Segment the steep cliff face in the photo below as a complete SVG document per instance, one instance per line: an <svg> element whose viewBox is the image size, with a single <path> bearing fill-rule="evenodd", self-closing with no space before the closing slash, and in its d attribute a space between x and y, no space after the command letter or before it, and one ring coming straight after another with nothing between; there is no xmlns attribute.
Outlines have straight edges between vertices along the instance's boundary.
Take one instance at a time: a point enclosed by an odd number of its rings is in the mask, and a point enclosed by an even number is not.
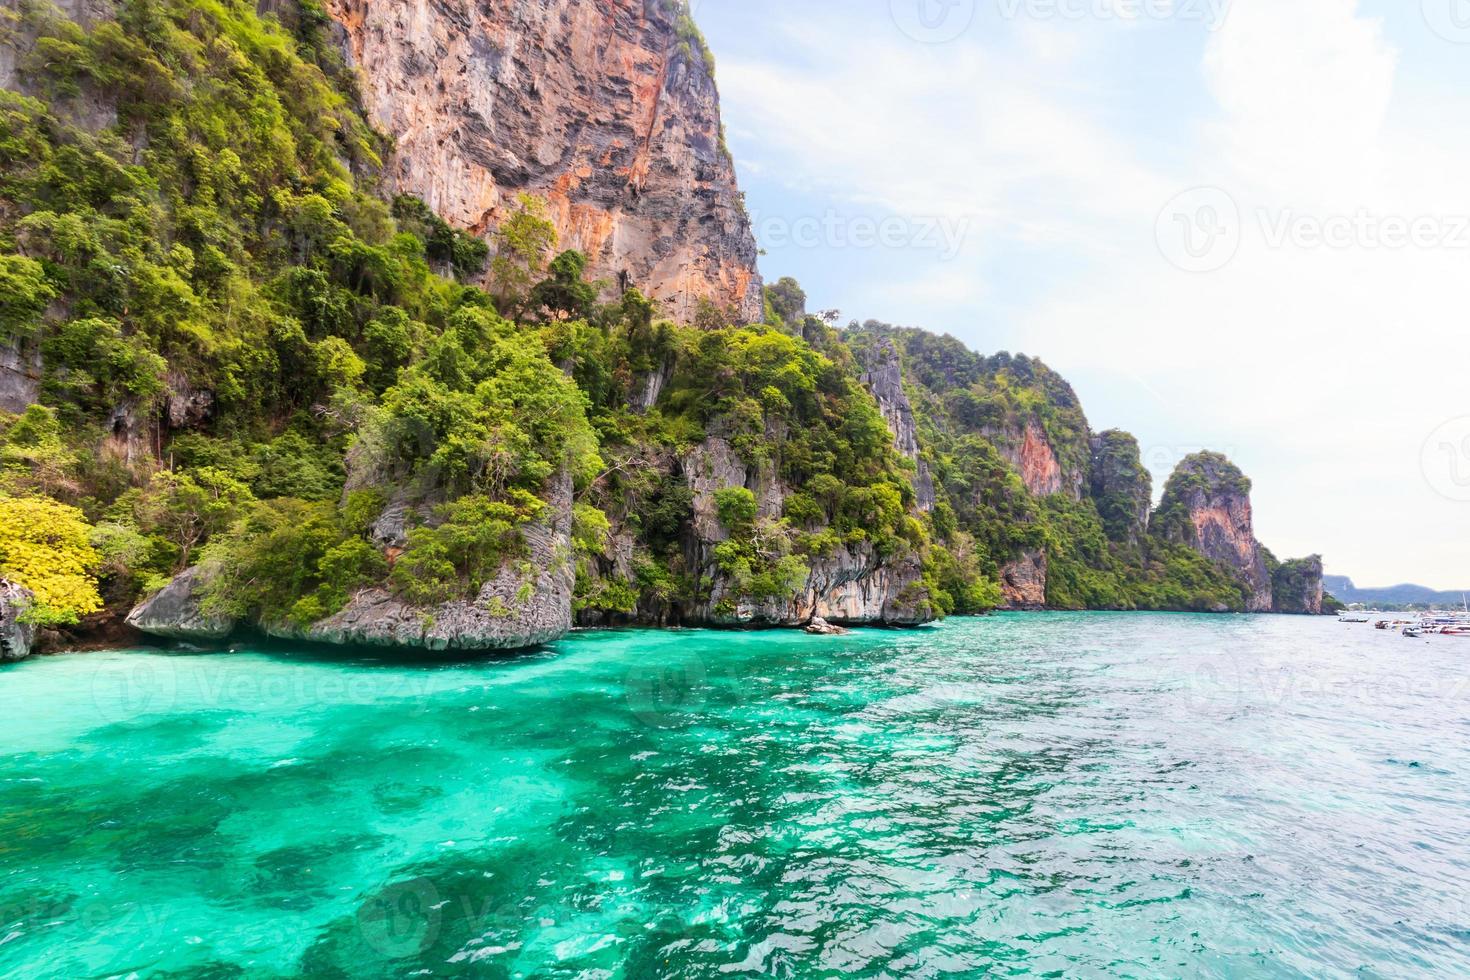
<svg viewBox="0 0 1470 980"><path fill-rule="evenodd" d="M935 504L935 486L928 462L921 458L915 416L911 402L903 386L903 375L899 352L891 339L883 338L870 353L862 380L874 397L894 437L896 449L907 459L915 464L915 492L919 510L926 512L932 511Z"/></svg>
<svg viewBox="0 0 1470 980"><path fill-rule="evenodd" d="M1159 508L1150 527L1167 540L1186 545L1237 574L1246 590L1245 605L1248 612L1270 612L1273 608L1272 583L1263 548L1254 536L1250 481L1225 456L1215 453L1200 453L1184 458L1169 479Z"/></svg>
<svg viewBox="0 0 1470 980"><path fill-rule="evenodd" d="M712 62L681 4L672 0L413 0L399 3L328 0L328 9L345 33L345 47L360 76L363 98L374 123L397 142L389 173L401 191L421 197L448 222L484 235L498 226L523 191L547 199L564 248L577 248L590 258L589 275L615 288L635 285L662 303L667 314L688 323L704 299L734 310L747 322L759 321L763 309L756 247L729 155L724 146Z"/></svg>
<svg viewBox="0 0 1470 980"><path fill-rule="evenodd" d="M34 626L23 621L23 616L33 598L30 592L11 582L0 578L0 663L18 661L26 658L31 654L36 639Z"/></svg>
<svg viewBox="0 0 1470 980"><path fill-rule="evenodd" d="M684 545L689 567L712 585L708 601L694 604L679 617L687 623L726 626L798 626L817 618L844 625L917 625L932 620L933 614L922 593L923 566L915 555L880 556L868 542L838 547L830 554L809 560L804 580L790 598L766 599L743 596L729 573L719 566L714 549L731 536L719 517L716 496L720 490L743 487L755 494L760 518L779 519L788 489L764 467L747 467L724 438L712 436L682 461L683 472L693 495L693 516Z"/></svg>
<svg viewBox="0 0 1470 980"><path fill-rule="evenodd" d="M1146 532L1152 498L1152 479L1142 463L1138 440L1128 433L1110 429L1093 437L1090 482L1090 492L1109 539L1117 543L1135 546L1141 542Z"/></svg>
<svg viewBox="0 0 1470 980"><path fill-rule="evenodd" d="M1001 589L1007 608L1015 610L1043 610L1047 604L1047 583L1048 563L1045 549L1031 549L1023 552L1015 559L1003 565L1001 569Z"/></svg>
<svg viewBox="0 0 1470 980"><path fill-rule="evenodd" d="M1066 491L1075 498L1080 498L1081 474L1077 473L1065 476L1055 451L1052 447L1043 428L1036 419L1028 420L1020 440L1012 438L1006 442L1013 447L1019 442L1019 449L1013 449L1011 453L1013 465L1017 468L1028 490L1033 496L1044 497Z"/></svg>
<svg viewBox="0 0 1470 980"><path fill-rule="evenodd" d="M0 411L19 414L39 397L42 369L41 357L36 345L17 341L0 343Z"/></svg>
<svg viewBox="0 0 1470 980"><path fill-rule="evenodd" d="M1323 615L1325 611L1326 593L1324 581L1323 557L1314 555L1304 559L1286 561L1273 568L1271 573L1273 592L1274 612L1301 615Z"/></svg>

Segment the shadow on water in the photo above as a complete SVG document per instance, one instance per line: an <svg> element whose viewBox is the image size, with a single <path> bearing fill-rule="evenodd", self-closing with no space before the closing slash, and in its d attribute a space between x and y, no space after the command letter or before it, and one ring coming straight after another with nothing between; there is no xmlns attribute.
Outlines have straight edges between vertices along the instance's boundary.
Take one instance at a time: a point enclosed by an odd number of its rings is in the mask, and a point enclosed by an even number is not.
<svg viewBox="0 0 1470 980"><path fill-rule="evenodd" d="M543 661L557 654L556 646L548 645L512 650L489 650L485 651L408 649L399 647L381 647L361 644L339 645L283 640L252 634L217 644L200 645L184 642L139 646L118 652L180 657L230 656L245 653L293 663L348 667L376 667L405 670L423 669L430 670L491 664L508 664Z"/></svg>

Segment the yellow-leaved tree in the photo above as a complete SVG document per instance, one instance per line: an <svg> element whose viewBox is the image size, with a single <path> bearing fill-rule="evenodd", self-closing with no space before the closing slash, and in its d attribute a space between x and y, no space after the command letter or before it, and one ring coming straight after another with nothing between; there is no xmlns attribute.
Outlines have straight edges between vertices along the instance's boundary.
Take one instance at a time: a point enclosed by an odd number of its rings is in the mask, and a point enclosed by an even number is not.
<svg viewBox="0 0 1470 980"><path fill-rule="evenodd" d="M83 616L100 610L103 606L94 574L102 559L88 541L91 529L81 511L44 496L0 497L0 576L33 592L36 602L25 618L41 626L74 625Z"/></svg>

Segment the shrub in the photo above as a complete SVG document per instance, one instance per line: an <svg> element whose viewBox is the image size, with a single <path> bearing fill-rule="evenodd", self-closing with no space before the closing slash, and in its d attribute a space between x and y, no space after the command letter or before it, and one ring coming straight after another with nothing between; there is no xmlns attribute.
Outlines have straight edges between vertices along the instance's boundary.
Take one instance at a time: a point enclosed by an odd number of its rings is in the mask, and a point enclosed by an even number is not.
<svg viewBox="0 0 1470 980"><path fill-rule="evenodd" d="M48 498L37 496L14 497L0 496L0 575L33 592L36 601L26 615L29 620L41 626L75 625L81 617L102 609L95 573L103 560L90 542L91 529L81 511Z"/></svg>

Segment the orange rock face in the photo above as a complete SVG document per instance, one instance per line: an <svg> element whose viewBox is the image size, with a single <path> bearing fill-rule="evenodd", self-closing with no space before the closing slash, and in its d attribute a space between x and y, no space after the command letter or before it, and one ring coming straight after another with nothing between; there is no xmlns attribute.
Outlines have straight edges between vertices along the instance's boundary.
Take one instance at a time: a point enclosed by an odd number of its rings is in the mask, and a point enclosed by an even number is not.
<svg viewBox="0 0 1470 980"><path fill-rule="evenodd" d="M646 0L328 0L328 8L345 33L345 48L360 77L363 100L375 124L397 142L390 170L395 189L421 197L448 222L487 237L515 206L517 194L531 193L547 199L563 247L586 253L591 277L605 281L610 293L635 285L660 302L666 315L688 322L706 299L750 322L761 319L762 299L756 246L721 133L718 92L700 43L680 33L671 2Z"/></svg>
<svg viewBox="0 0 1470 980"><path fill-rule="evenodd" d="M1160 512L1169 513L1182 506L1189 520L1183 527L1165 527L1165 533L1210 559L1235 571L1247 588L1246 610L1250 612L1271 612L1273 607L1272 583L1263 550L1254 533L1249 483L1237 468L1221 455L1213 453L1199 453L1186 458L1180 463L1166 488Z"/></svg>
<svg viewBox="0 0 1470 980"><path fill-rule="evenodd" d="M1025 551L1015 559L1001 568L1001 588L1006 608L1028 610L1045 608L1048 564L1045 550Z"/></svg>
<svg viewBox="0 0 1470 980"><path fill-rule="evenodd" d="M1019 466L1023 481L1031 494L1040 497L1059 493L1063 488L1063 478L1061 466L1040 425L1033 419L1027 426L1020 453Z"/></svg>

